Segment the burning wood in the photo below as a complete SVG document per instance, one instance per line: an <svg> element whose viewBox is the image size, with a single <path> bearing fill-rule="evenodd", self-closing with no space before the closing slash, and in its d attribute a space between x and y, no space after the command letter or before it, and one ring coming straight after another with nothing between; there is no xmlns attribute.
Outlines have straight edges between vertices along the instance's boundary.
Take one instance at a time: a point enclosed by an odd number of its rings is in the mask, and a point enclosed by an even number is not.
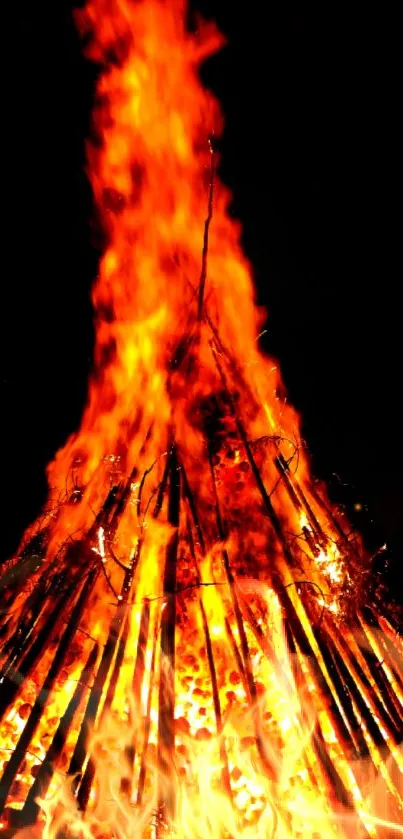
<svg viewBox="0 0 403 839"><path fill-rule="evenodd" d="M342 518L311 479L295 412L278 397L283 389L277 368L264 359L257 346L258 323L249 268L238 244L239 230L226 212L229 198L216 176L216 154L205 138L216 134L220 121L216 100L200 86L197 67L222 42L213 25L202 26L196 37L186 32L184 0L90 0L79 17L91 57L102 65L94 120L98 139L90 153L92 183L108 241L93 295L97 321L95 364L82 425L49 467L49 482L62 500L25 534L19 555L9 561L2 575L0 703L1 826L12 835L106 837L173 835L188 839L388 836L399 831L403 810L403 646L394 617L377 600L369 563L356 536L346 533Z"/></svg>

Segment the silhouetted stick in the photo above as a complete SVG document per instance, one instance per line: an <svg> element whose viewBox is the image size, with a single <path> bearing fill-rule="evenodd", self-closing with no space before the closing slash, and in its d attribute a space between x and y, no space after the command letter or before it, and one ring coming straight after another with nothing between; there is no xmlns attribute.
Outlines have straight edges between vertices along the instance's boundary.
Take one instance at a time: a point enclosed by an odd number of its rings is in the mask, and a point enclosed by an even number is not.
<svg viewBox="0 0 403 839"><path fill-rule="evenodd" d="M268 777L272 780L276 779L276 769L268 754L262 731L256 686L253 674L253 670L245 628L239 603L234 579L227 551L224 547L221 552L223 564L228 582L236 624L239 636L249 703L251 710L254 726L257 749L265 771ZM221 541L225 541L226 534L223 526L217 489L214 468L211 457L209 452L209 460L214 493L216 518L219 537Z"/></svg>
<svg viewBox="0 0 403 839"><path fill-rule="evenodd" d="M352 544L350 540L340 524L337 518L324 500L314 486L312 481L309 486L309 491L312 496L317 504L322 510L326 515L332 523L335 528L342 539L348 546L351 551L352 547Z"/></svg>
<svg viewBox="0 0 403 839"><path fill-rule="evenodd" d="M223 728L221 705L219 696L218 681L214 659L213 650L206 612L204 606L201 591L199 594L199 603L201 611L203 627L206 644L206 649L212 687L213 702L215 714L217 734L219 738L219 748L221 761L223 765L222 776L223 785L231 800L232 798L232 791L231 787L227 752L225 742L222 736ZM202 585L201 575L194 547L191 529L189 521L188 526L188 538L190 550L193 560L198 584Z"/></svg>
<svg viewBox="0 0 403 839"><path fill-rule="evenodd" d="M0 783L0 812L2 811L6 802L11 785L25 756L26 751L39 723L43 710L43 706L50 694L57 676L63 665L64 660L76 631L83 611L97 574L97 570L93 570L88 576L87 580L84 584L61 639L48 673L33 706L19 740L8 762Z"/></svg>
<svg viewBox="0 0 403 839"><path fill-rule="evenodd" d="M339 669L345 685L354 701L360 716L363 720L368 731L374 743L389 752L388 760L394 763L395 759L389 743L389 738L397 742L401 735L391 723L378 699L374 695L365 674L360 673L360 680L364 685L359 685L351 670L360 671L356 663L352 666L345 645L340 635L326 638L326 645L329 649L333 645L333 655L337 655ZM383 724L386 738L375 717L374 712L378 715ZM371 711L368 705L372 706ZM369 690L364 689L368 686Z"/></svg>
<svg viewBox="0 0 403 839"><path fill-rule="evenodd" d="M152 696L154 687L155 673L155 668L158 644L158 638L160 630L160 616L158 615L155 619L152 650L152 655L150 667L150 676L144 727L144 736L142 750L136 801L139 807L142 802L144 793L147 769L147 758L150 732L151 728L151 712Z"/></svg>
<svg viewBox="0 0 403 839"><path fill-rule="evenodd" d="M104 691L106 682L117 646L127 618L128 606L130 591L139 556L138 551L134 556L125 573L119 597L109 630L108 637L103 650L99 667L91 691L86 711L69 769L69 774L74 775L81 771L85 759L89 731L96 718L98 710ZM86 807L95 770L93 760L90 756L83 778L77 778L73 785L78 790L77 799L82 810ZM107 695L109 705L112 700L117 678L117 671L114 672L112 684L109 685L110 691Z"/></svg>
<svg viewBox="0 0 403 839"><path fill-rule="evenodd" d="M215 151L211 141L209 141L211 158L210 175L208 202L208 211L204 227L201 274L199 282L198 305L197 319L200 324L203 314L203 309L205 288L207 273L208 250L209 234L209 229L213 214L213 207L215 180Z"/></svg>
<svg viewBox="0 0 403 839"><path fill-rule="evenodd" d="M244 447L246 456L250 466L258 488L266 511L275 533L283 549L285 555L290 565L294 564L292 555L279 520L273 506L259 470L253 455L251 447L248 441L246 433L238 416L233 397L228 387L226 377L218 358L218 354L214 347L212 347L213 354L217 368L223 383L229 402L239 435Z"/></svg>
<svg viewBox="0 0 403 839"><path fill-rule="evenodd" d="M321 698L322 704L326 707L340 744L352 743L351 734L344 720L339 708L331 694L330 689L310 642L299 618L288 591L280 585L276 588L276 592L284 611L284 620L286 632L291 633L306 661L307 666L310 671L318 693ZM343 708L341 699L335 687L335 693ZM332 697L332 706L330 709L328 699ZM332 680L328 670L329 681ZM356 757L361 756L357 750ZM352 747L356 750L354 742Z"/></svg>
<svg viewBox="0 0 403 839"><path fill-rule="evenodd" d="M101 727L110 709L115 693L116 687L120 672L128 636L128 620L126 615L124 619L122 634L118 642L118 646L106 695L100 716L99 726ZM96 770L96 765L93 756L90 755L83 778L80 785L77 798L81 810L85 810L87 806Z"/></svg>
<svg viewBox="0 0 403 839"><path fill-rule="evenodd" d="M52 639L52 634L72 596L72 590L66 590L63 595L56 600L43 625L37 634L25 655L20 659L18 653L18 648L6 664L2 676L2 684L0 696L0 716L1 718L15 700L25 681L45 651ZM21 650L24 652L24 643Z"/></svg>
<svg viewBox="0 0 403 839"><path fill-rule="evenodd" d="M158 729L158 759L160 788L159 799L159 808L163 819L168 821L173 818L175 806L174 797L174 787L172 781L175 741L174 718L175 688L175 646L177 557L181 491L180 486L180 475L175 446L173 446L169 458L169 477L168 520L174 531L167 543L163 583L164 603L162 609L160 643L160 667ZM164 787L164 792L162 792L162 782Z"/></svg>
<svg viewBox="0 0 403 839"><path fill-rule="evenodd" d="M43 761L38 767L38 772L21 811L16 811L15 825L21 827L35 823L41 808L36 799L45 797L55 770L55 766L61 755L65 746L67 737L75 715L80 705L85 692L93 675L98 653L98 646L95 642L82 671L73 695L61 719L45 757Z"/></svg>
<svg viewBox="0 0 403 839"><path fill-rule="evenodd" d="M135 663L132 682L132 702L129 706L129 723L131 728L133 739L132 743L125 749L125 753L128 767L129 775L128 779L122 780L122 791L129 792L131 789L133 770L137 746L137 729L135 732L135 721L133 718L133 706L136 715L140 713L141 703L141 694L145 671L145 657L148 639L150 620L150 601L146 598L143 602L142 607Z"/></svg>
<svg viewBox="0 0 403 839"><path fill-rule="evenodd" d="M403 736L403 715L401 707L395 698L394 693L378 660L375 657L373 652L368 647L360 650L364 663L357 652L353 642L357 640L357 628L352 630L355 639L347 638L337 632L337 627L334 627L332 633L344 659L348 663L354 679L361 683L360 688L363 694L365 693L374 713L379 717L388 733L395 741L399 741ZM365 664L369 671L370 677L365 671Z"/></svg>
<svg viewBox="0 0 403 839"><path fill-rule="evenodd" d="M377 610L371 605L363 607L362 611L365 619L370 625L375 625L381 637L384 637L384 642L387 646L390 658L394 672L401 686L403 687L403 638L399 633L389 622L384 616L378 614Z"/></svg>

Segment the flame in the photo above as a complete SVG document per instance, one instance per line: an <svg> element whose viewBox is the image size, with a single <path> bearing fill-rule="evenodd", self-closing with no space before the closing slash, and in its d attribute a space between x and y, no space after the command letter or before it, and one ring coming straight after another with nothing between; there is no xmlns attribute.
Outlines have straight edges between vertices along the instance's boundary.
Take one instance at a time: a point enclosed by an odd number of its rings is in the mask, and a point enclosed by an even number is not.
<svg viewBox="0 0 403 839"><path fill-rule="evenodd" d="M184 839L290 837L386 836L400 831L403 758L398 736L403 704L402 656L387 618L378 618L379 632L362 613L367 565L358 539L345 534L342 518L311 479L297 414L285 399L279 368L261 354L257 341L263 318L255 303L251 270L239 245L240 229L228 213L230 195L218 178L215 142L223 125L218 103L199 81L200 64L224 43L214 24L200 23L196 32L187 31L185 0L90 0L77 16L90 58L101 66L94 111L94 137L88 151L89 172L104 239L104 253L93 289L96 335L94 366L83 421L47 469L51 495L43 516L25 534L18 557L11 559L1 582L6 595L2 615L4 711L0 726L4 808L1 825L34 836L120 837L173 835Z"/></svg>

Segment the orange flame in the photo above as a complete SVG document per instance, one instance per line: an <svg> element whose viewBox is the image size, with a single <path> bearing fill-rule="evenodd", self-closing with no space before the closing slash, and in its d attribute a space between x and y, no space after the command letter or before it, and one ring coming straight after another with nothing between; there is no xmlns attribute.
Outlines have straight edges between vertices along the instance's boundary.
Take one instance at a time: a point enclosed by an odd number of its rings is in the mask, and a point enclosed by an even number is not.
<svg viewBox="0 0 403 839"><path fill-rule="evenodd" d="M90 177L106 243L93 293L96 322L95 360L83 422L48 468L49 483L60 502L26 533L19 558L9 563L5 588L14 586L13 609L5 617L3 671L11 700L0 728L7 805L2 825L22 826L18 813L35 814L37 824L28 835L94 837L175 835L184 839L246 839L250 837L384 836L397 828L402 806L402 754L396 735L403 708L403 686L396 659L383 660L391 646L385 623L378 634L360 617L350 621L364 581L359 542L345 536L340 518L312 482L299 434L299 417L285 399L279 369L259 352L257 338L263 317L255 305L251 271L239 245L240 228L228 214L229 193L219 181L214 140L223 124L216 100L199 82L199 65L223 44L214 24L200 24L196 33L187 31L185 0L90 0L77 17L91 58L101 65L94 114L94 139L89 149ZM14 578L37 536L44 544L30 566L27 584L18 587ZM380 690L367 654L369 649L382 668L383 686ZM369 712L389 758L385 758L368 720ZM58 663L58 640L67 648ZM379 809L386 789L390 807ZM348 700L339 690L344 678Z"/></svg>
<svg viewBox="0 0 403 839"><path fill-rule="evenodd" d="M187 418L189 395L167 393L168 370L180 339L193 320L200 273L201 248L211 170L209 138L219 132L222 120L215 98L199 84L198 70L202 61L223 43L213 24L201 24L196 35L190 35L185 28L185 4L179 0L171 3L91 2L79 16L82 30L89 35L89 56L108 65L99 80L94 120L99 143L89 148L90 176L107 243L93 295L97 326L95 364L88 404L78 435L74 435L49 468L50 486L63 489L66 475L76 461L80 483L86 485L103 458L121 453L126 471L138 462L139 449L152 421L158 417L157 448L172 421L181 437L191 432ZM293 439L299 430L296 412L276 401L276 392L282 388L277 368L263 360L257 348L257 330L263 316L256 309L250 268L239 246L240 226L226 213L231 197L222 184L217 184L208 250L208 286L205 297L209 316L218 328L223 345L230 348L247 378L250 390L265 406L266 415L254 421L264 434L279 428ZM202 354L203 378L194 383L195 397L209 392L217 376L210 352ZM114 52L118 57L114 65L109 61Z"/></svg>

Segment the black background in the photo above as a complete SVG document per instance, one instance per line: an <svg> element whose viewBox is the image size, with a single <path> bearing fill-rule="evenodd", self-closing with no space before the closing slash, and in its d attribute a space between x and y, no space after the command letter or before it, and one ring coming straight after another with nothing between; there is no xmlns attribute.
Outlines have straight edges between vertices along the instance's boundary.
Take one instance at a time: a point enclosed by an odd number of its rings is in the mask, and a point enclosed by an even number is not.
<svg viewBox="0 0 403 839"><path fill-rule="evenodd" d="M226 117L221 175L234 191L233 213L244 221L244 247L254 267L259 299L269 310L265 348L279 358L290 397L302 414L315 473L329 481L332 495L347 506L348 513L373 550L386 539L393 552L390 581L397 585L402 552L403 466L400 398L401 336L401 179L399 171L397 36L398 22L384 5L371 10L335 3L249 2L240 6L220 0L201 1L192 6L215 18L230 44L203 69L203 77L220 98ZM85 176L84 138L88 136L95 70L82 56L69 2L19 5L8 29L11 58L3 75L6 153L3 157L3 242L2 373L3 409L2 484L5 489L1 551L4 556L14 549L24 527L37 513L45 497L44 467L80 420L91 362L93 337L89 291L99 258L91 234L91 192Z"/></svg>

